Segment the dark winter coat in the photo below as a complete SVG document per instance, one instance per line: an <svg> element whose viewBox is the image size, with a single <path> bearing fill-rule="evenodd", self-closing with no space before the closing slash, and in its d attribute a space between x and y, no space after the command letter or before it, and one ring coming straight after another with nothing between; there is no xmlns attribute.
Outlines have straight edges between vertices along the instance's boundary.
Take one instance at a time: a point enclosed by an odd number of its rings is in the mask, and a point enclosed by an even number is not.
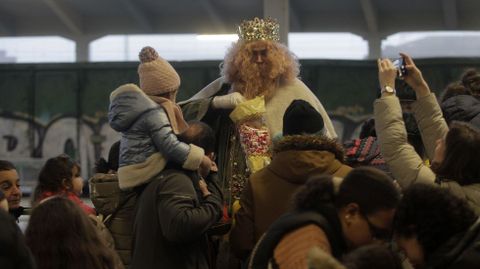
<svg viewBox="0 0 480 269"><path fill-rule="evenodd" d="M464 233L453 237L442 245L432 254L431 254L427 260L427 268L432 269L474 269L479 268L480 264L480 218Z"/></svg>
<svg viewBox="0 0 480 269"><path fill-rule="evenodd" d="M452 121L458 121L467 122L479 128L480 128L480 101L476 98L472 96L468 95L459 95L451 97L446 100L441 104L441 108L443 112L444 117L447 123L449 123Z"/></svg>
<svg viewBox="0 0 480 269"><path fill-rule="evenodd" d="M212 195L208 196L200 201L198 197L193 183L198 181L196 172L177 169L167 169L161 173L150 182L143 191L139 199L134 225L134 249L130 269L157 268L175 268L182 269L186 268L205 269L212 267L209 260L207 230L220 219L222 211L221 196L211 188Z"/></svg>

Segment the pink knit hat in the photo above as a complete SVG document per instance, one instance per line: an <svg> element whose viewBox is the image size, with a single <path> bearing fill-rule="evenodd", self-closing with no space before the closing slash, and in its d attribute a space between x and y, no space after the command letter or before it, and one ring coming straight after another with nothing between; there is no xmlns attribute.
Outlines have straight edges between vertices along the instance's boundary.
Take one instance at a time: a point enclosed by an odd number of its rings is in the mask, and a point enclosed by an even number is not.
<svg viewBox="0 0 480 269"><path fill-rule="evenodd" d="M138 72L140 80L140 88L148 95L157 95L171 92L178 89L180 85L180 77L174 69L165 59L161 58L155 50L151 47L148 46L143 48L139 54L139 58L141 62L138 68Z"/></svg>

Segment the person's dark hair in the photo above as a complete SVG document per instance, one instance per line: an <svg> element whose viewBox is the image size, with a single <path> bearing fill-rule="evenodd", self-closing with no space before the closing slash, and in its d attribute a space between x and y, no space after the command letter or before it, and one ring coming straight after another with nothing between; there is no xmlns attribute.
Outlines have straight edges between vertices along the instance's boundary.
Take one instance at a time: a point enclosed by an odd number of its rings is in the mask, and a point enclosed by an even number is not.
<svg viewBox="0 0 480 269"><path fill-rule="evenodd" d="M13 163L10 162L6 160L0 160L0 171L16 170L16 168Z"/></svg>
<svg viewBox="0 0 480 269"><path fill-rule="evenodd" d="M480 131L469 123L453 121L446 136L445 143L446 147L444 160L440 163L432 163L432 169L441 180L454 180L462 185L466 185L480 182L480 166L478 163L478 152L480 152Z"/></svg>
<svg viewBox="0 0 480 269"><path fill-rule="evenodd" d="M453 82L448 85L442 94L442 95L440 99L440 103L442 103L446 101L448 99L455 96L462 95L472 95L471 91L462 84L459 82Z"/></svg>
<svg viewBox="0 0 480 269"><path fill-rule="evenodd" d="M294 196L293 201L295 209L301 211L309 210L322 211L326 204L333 205L337 210L351 203L357 203L360 209L363 214L368 215L383 209L391 209L395 208L400 199L400 193L393 183L392 179L384 172L378 169L371 167L359 167L352 170L343 180L340 185L337 194L334 190L333 177L329 175L318 175L311 178L300 188Z"/></svg>
<svg viewBox="0 0 480 269"><path fill-rule="evenodd" d="M407 238L416 237L423 249L426 258L440 246L452 237L466 231L472 224L476 221L477 217L465 200L454 195L448 190L435 185L419 184L414 184L405 191L397 209L394 222L394 231L396 235Z"/></svg>
<svg viewBox="0 0 480 269"><path fill-rule="evenodd" d="M62 269L66 268L70 269L97 268L107 269L114 268L121 266L117 256L115 252L106 246L106 244L101 238L92 222L79 206L73 202L65 198L56 196L48 199L39 204L32 212L26 232L26 243L30 248L36 261L38 269Z"/></svg>
<svg viewBox="0 0 480 269"><path fill-rule="evenodd" d="M0 209L0 232L2 236L0 236L0 264L2 269L15 269L19 268L26 269L31 269L35 268L33 257L25 242L25 238L14 219L12 216Z"/></svg>
<svg viewBox="0 0 480 269"><path fill-rule="evenodd" d="M405 80L400 80L400 81L396 86L396 94L400 101L401 102L412 102L416 101L416 94L412 87L405 82Z"/></svg>
<svg viewBox="0 0 480 269"><path fill-rule="evenodd" d="M413 114L411 113L403 113L403 119L407 133L407 135L408 143L413 146L418 155L422 158L425 156L425 150L423 142L420 131L417 124L416 120Z"/></svg>
<svg viewBox="0 0 480 269"><path fill-rule="evenodd" d="M211 153L215 151L215 134L211 127L204 123L200 121L188 121L189 128L178 136L179 140L187 144L193 144L204 149L205 153L207 154Z"/></svg>
<svg viewBox="0 0 480 269"><path fill-rule="evenodd" d="M71 180L73 175L72 171L75 166L80 172L80 166L71 158L67 155L63 154L62 155L48 159L45 164L42 168L39 174L38 179L37 185L34 192L33 200L33 204L37 204L40 194L45 191L58 192L64 189L64 184L71 184Z"/></svg>
<svg viewBox="0 0 480 269"><path fill-rule="evenodd" d="M111 145L108 156L108 161L103 158L100 158L96 163L95 169L95 173L107 173L112 170L117 171L119 166L120 146L120 141L118 141Z"/></svg>
<svg viewBox="0 0 480 269"><path fill-rule="evenodd" d="M363 246L356 249L348 254L344 257L343 262L344 266L348 269L368 269L372 268L379 269L402 269L402 261L398 254L391 249L383 245L375 244Z"/></svg>
<svg viewBox="0 0 480 269"><path fill-rule="evenodd" d="M362 139L369 137L377 137L375 127L375 122L374 118L370 118L366 120L363 122L360 133L359 138Z"/></svg>
<svg viewBox="0 0 480 269"><path fill-rule="evenodd" d="M409 113L403 113L403 118L405 126L407 133L408 142L412 145L417 153L422 157L426 154L423 153L425 152L423 143L419 129L413 114ZM375 118L368 118L362 125L359 137L360 139L364 139L368 137L377 137L375 127Z"/></svg>
<svg viewBox="0 0 480 269"><path fill-rule="evenodd" d="M478 70L472 69L467 69L463 74L461 80L462 83L464 87L471 91L472 95L476 96L480 95L480 73L476 71Z"/></svg>
<svg viewBox="0 0 480 269"><path fill-rule="evenodd" d="M1 189L0 191L0 201L4 200L6 197L3 191Z"/></svg>

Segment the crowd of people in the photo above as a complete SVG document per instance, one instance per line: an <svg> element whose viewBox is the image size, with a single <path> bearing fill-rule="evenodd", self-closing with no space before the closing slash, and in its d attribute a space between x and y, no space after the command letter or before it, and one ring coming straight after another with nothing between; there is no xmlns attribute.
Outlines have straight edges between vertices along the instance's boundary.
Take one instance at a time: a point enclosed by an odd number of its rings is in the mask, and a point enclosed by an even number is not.
<svg viewBox="0 0 480 269"><path fill-rule="evenodd" d="M6 159L0 161L0 267L30 269L91 268L95 269L192 268L200 269L217 268L288 268L337 269L390 268L472 269L480 267L480 167L477 156L480 149L480 73L468 69L459 81L449 85L438 100L411 56L401 53L404 64L401 69L388 59L378 59L379 97L373 102L374 116L365 122L359 138L343 143L338 140L332 123L321 102L299 78L299 61L279 40L278 25L273 19L256 19L242 22L238 29L239 39L228 51L221 69L221 77L184 102L175 102L181 80L174 68L151 47L141 49L138 70L140 85L130 84L121 85L111 93L108 118L111 127L121 135L121 140L111 146L108 158L97 161L95 174L89 181L91 205L81 198L84 180L80 175L80 166L71 156L61 155L48 159L40 171L29 209L21 206L22 194L19 175L14 164ZM30 214L27 230L21 231L16 222L20 216Z"/></svg>

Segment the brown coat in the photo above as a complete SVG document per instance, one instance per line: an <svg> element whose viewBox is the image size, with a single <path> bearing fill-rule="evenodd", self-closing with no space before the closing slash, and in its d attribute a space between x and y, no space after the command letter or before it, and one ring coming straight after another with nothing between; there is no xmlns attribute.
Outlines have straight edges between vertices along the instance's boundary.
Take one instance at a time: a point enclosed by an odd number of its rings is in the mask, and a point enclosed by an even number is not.
<svg viewBox="0 0 480 269"><path fill-rule="evenodd" d="M333 140L319 136L290 136L282 139L275 147L275 152L271 164L251 176L243 191L240 201L241 208L235 216L235 224L230 234L231 246L236 255L241 258L246 257L260 237L274 221L289 209L291 197L299 187L303 185L310 176L320 174L326 174L343 177L353 168L343 164L344 154L342 147Z"/></svg>

